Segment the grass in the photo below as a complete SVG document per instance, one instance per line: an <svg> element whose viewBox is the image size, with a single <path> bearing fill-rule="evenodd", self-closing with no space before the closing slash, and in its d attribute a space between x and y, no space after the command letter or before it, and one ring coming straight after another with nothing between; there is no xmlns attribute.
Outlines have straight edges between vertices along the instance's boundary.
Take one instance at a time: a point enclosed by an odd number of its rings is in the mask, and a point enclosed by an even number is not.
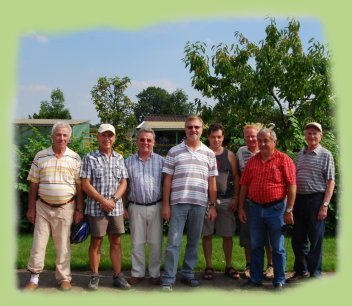
<svg viewBox="0 0 352 306"><path fill-rule="evenodd" d="M71 246L71 266L72 270L79 270L84 271L89 270L88 256L89 238L83 243ZM323 261L323 271L327 272L331 272L336 270L337 257L336 238L330 237L324 239ZM18 243L16 265L17 269L25 269L27 265L28 260L32 243L32 234L22 234L18 236ZM225 263L222 248L222 238L214 235L213 240L213 265L214 269L220 271L224 270ZM233 260L233 265L236 269L241 270L245 269L245 264L243 248L239 247L239 239L237 235L234 237ZM130 235L122 235L123 263L122 261L123 270L127 271L131 269L131 251ZM106 236L103 241L101 256L100 270L112 270L109 254L109 244ZM50 239L47 248L45 262L45 269L51 270L55 270L55 252L52 239ZM292 271L293 267L294 255L290 244L291 238L286 238L285 244L287 252L287 271ZM202 248L200 244L198 263L195 270L199 271L204 269L205 263ZM186 240L183 236L183 242L180 254L179 266L181 266L184 255ZM163 243L163 256L167 238L165 235Z"/></svg>

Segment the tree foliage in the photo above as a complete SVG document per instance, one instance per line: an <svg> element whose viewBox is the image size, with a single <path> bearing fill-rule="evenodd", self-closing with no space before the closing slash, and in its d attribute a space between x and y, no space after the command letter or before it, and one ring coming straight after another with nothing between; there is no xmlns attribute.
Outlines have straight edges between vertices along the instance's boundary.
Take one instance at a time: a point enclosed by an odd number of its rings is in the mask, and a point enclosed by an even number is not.
<svg viewBox="0 0 352 306"><path fill-rule="evenodd" d="M71 115L69 110L65 107L65 101L63 93L58 87L57 89L53 90L51 94L51 100L50 102L46 101L42 101L40 107L39 113L34 113L32 117L29 114L29 118L38 119L71 119Z"/></svg>
<svg viewBox="0 0 352 306"><path fill-rule="evenodd" d="M233 137L241 137L242 126L248 122L275 123L277 133L280 139L287 139L281 145L283 149L293 152L299 149L302 145L302 139L300 135L304 124L313 119L322 123L325 129L331 130L333 126L332 116L335 103L332 91L330 77L330 57L325 47L314 39L310 39L308 50L304 51L299 35L300 23L294 19L289 20L287 26L281 29L277 27L275 20L271 19L266 29L266 37L257 44L248 40L242 33L238 32L234 34L237 41L229 46L222 43L211 48L213 55L209 58L207 46L204 42L187 43L185 47L185 56L183 60L192 74L192 85L205 96L214 98L217 102L213 109L213 119L222 121L227 128L226 132Z"/></svg>
<svg viewBox="0 0 352 306"><path fill-rule="evenodd" d="M188 97L184 91L180 89L178 89L170 94L166 90L159 87L148 87L141 92L137 95L138 101L134 108L135 115L137 119L138 123L141 123L148 114L161 114L188 115L193 113L194 109L193 104L188 101Z"/></svg>
<svg viewBox="0 0 352 306"><path fill-rule="evenodd" d="M96 85L94 85L91 91L92 100L94 104L101 122L102 123L110 123L115 127L117 139L121 141L125 140L127 136L136 126L136 120L133 111L133 103L124 92L130 83L130 79L127 77L120 78L116 76L111 78L103 77L99 78Z"/></svg>

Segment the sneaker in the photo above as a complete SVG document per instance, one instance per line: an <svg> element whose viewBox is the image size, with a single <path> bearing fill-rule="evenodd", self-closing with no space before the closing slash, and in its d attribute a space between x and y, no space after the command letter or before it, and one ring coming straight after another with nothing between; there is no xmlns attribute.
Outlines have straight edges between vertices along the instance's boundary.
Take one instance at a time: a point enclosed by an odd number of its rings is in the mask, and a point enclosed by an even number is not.
<svg viewBox="0 0 352 306"><path fill-rule="evenodd" d="M113 286L118 287L122 289L123 289L127 290L131 288L131 285L127 282L123 273L121 272L115 277L113 277Z"/></svg>
<svg viewBox="0 0 352 306"><path fill-rule="evenodd" d="M289 283L293 283L297 281L303 280L309 278L310 276L309 272L305 272L297 273L299 272L295 272L288 278L287 278L286 282Z"/></svg>
<svg viewBox="0 0 352 306"><path fill-rule="evenodd" d="M245 269L243 273L243 277L246 279L250 279L250 266L251 265L247 264Z"/></svg>
<svg viewBox="0 0 352 306"><path fill-rule="evenodd" d="M159 285L160 287L161 283L161 278L159 277L154 277L156 278L150 277L150 280L149 280L152 285Z"/></svg>
<svg viewBox="0 0 352 306"><path fill-rule="evenodd" d="M162 291L165 292L171 292L172 290L172 284L162 284Z"/></svg>
<svg viewBox="0 0 352 306"><path fill-rule="evenodd" d="M137 277L131 276L128 281L129 284L133 286L133 285L137 285L138 284L144 280L144 277Z"/></svg>
<svg viewBox="0 0 352 306"><path fill-rule="evenodd" d="M24 288L23 290L26 292L31 292L35 291L38 287L38 284L32 283L34 282L29 282Z"/></svg>
<svg viewBox="0 0 352 306"><path fill-rule="evenodd" d="M93 290L97 290L99 285L99 279L100 281L99 275L92 275L90 278L90 280L88 284L88 289Z"/></svg>
<svg viewBox="0 0 352 306"><path fill-rule="evenodd" d="M183 278L182 277L181 282L184 284L191 287L198 287L200 284L198 279L194 278Z"/></svg>
<svg viewBox="0 0 352 306"><path fill-rule="evenodd" d="M264 273L264 278L267 280L272 280L274 277L274 270L272 265L268 265L266 271Z"/></svg>
<svg viewBox="0 0 352 306"><path fill-rule="evenodd" d="M71 285L70 281L62 281L60 284L60 290L64 291L68 291L72 289L72 285Z"/></svg>
<svg viewBox="0 0 352 306"><path fill-rule="evenodd" d="M276 291L280 291L284 289L284 284L280 283L276 283L275 285L274 283L274 290Z"/></svg>

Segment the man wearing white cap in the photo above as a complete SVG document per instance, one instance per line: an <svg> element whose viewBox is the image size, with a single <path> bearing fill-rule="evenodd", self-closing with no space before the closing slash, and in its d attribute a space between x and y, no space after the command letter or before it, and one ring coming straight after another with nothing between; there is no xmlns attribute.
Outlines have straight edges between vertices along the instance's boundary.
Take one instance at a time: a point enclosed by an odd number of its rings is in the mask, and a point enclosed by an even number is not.
<svg viewBox="0 0 352 306"><path fill-rule="evenodd" d="M327 216L329 204L332 196L335 184L335 173L334 160L330 151L320 145L322 137L322 126L316 122L310 122L305 127L305 139L307 144L306 148L301 150L296 160L297 182L297 194L293 212L294 224L292 240L292 246L295 256L294 273L287 281L292 281L309 277L317 277L321 275L322 255L322 250L325 227L325 221Z"/></svg>
<svg viewBox="0 0 352 306"><path fill-rule="evenodd" d="M129 289L130 287L121 271L122 252L121 247L120 235L124 233L123 212L124 214L123 204L121 198L126 191L128 174L125 166L123 157L112 149L116 140L115 129L111 124L101 124L98 130L97 141L98 139L99 149L86 155L82 161L80 175L82 182L82 188L88 196L86 210L91 231L91 240L89 248L89 260L92 273L88 286L89 290L97 290L99 283L99 274L98 272L101 254L101 247L103 238L107 232L110 245L110 258L113 268L113 285L125 289Z"/></svg>

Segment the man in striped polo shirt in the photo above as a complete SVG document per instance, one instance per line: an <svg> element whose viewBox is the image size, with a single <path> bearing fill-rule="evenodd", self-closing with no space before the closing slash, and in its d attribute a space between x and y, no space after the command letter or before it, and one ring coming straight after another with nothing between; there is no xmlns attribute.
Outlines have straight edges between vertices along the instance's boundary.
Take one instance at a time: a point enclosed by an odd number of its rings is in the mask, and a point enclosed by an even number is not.
<svg viewBox="0 0 352 306"><path fill-rule="evenodd" d="M186 119L185 126L186 140L180 144L170 149L167 155L163 170L165 176L163 187L163 218L169 222L168 238L165 255L164 272L162 276L162 288L167 291L171 291L176 278L179 253L182 241L182 236L184 229L187 223L187 242L185 254L181 271L181 281L190 286L195 287L199 285L199 281L194 277L194 268L198 259L199 242L201 237L204 219L208 204L208 197L210 200L208 216L211 221L215 220L216 214L215 204L217 191L215 178L218 174L215 155L213 151L203 144L200 140L203 129L203 123L202 119L196 116L191 116Z"/></svg>
<svg viewBox="0 0 352 306"><path fill-rule="evenodd" d="M241 222L246 221L246 214L243 208L246 196L249 200L250 228L251 242L250 279L246 285L249 288L262 286L263 278L264 254L264 247L267 233L268 233L272 249L272 256L274 271L273 285L277 289L282 289L285 284L286 255L282 230L283 224L293 224L292 208L294 204L296 189L296 176L295 165L290 157L276 149L276 133L271 129L266 128L259 131L257 138L260 152L250 159L246 165L240 181L241 187L240 194L238 215Z"/></svg>
<svg viewBox="0 0 352 306"><path fill-rule="evenodd" d="M30 184L30 188L28 198L28 206L27 217L30 222L35 224L33 242L31 253L27 268L31 273L31 279L24 289L27 291L33 291L38 287L39 275L42 271L44 267L45 252L50 233L54 242L56 253L56 270L55 277L62 291L71 289L70 253L70 229L73 219L77 223L83 219L83 205L81 187L79 176L79 172L81 159L78 154L69 149L67 145L71 136L72 130L69 124L64 122L56 122L52 129L52 146L37 153L33 161L28 177Z"/></svg>
<svg viewBox="0 0 352 306"><path fill-rule="evenodd" d="M301 150L296 160L297 178L297 195L293 213L295 223L293 228L292 247L295 255L294 272L288 281L292 281L309 277L317 277L321 275L323 241L325 228L325 221L327 216L329 204L332 196L335 184L335 173L334 160L330 151L320 145L322 134L322 128L320 124L315 122L311 122L306 125L304 134L307 145L307 148Z"/></svg>

